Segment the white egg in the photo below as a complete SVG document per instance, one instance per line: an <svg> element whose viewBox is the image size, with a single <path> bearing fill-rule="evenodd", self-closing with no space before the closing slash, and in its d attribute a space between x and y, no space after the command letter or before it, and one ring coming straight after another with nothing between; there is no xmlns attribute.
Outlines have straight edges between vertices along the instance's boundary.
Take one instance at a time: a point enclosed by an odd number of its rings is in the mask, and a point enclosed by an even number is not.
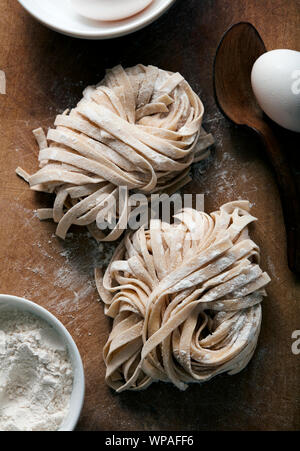
<svg viewBox="0 0 300 451"><path fill-rule="evenodd" d="M257 100L263 111L274 121L285 128L293 131L300 132L300 52L292 50L282 49L267 52L258 58L253 67L251 77L252 87Z"/></svg>
<svg viewBox="0 0 300 451"><path fill-rule="evenodd" d="M90 19L106 21L110 21L121 20L132 16L138 13L150 5L153 0L71 0L73 6L76 11L81 15L86 17Z"/></svg>

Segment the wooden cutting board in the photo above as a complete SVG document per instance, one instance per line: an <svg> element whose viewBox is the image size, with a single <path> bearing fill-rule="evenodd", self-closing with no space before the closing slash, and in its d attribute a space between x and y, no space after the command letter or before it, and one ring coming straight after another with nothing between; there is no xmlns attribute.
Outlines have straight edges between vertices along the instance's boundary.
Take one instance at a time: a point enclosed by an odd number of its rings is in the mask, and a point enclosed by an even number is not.
<svg viewBox="0 0 300 451"><path fill-rule="evenodd" d="M5 71L7 79L7 95L0 97L0 164L1 170L0 209L0 292L26 297L49 309L65 324L78 344L84 362L87 386L85 406L77 429L85 430L295 430L300 428L300 357L291 353L292 331L300 329L300 280L288 271L286 258L285 233L280 202L273 174L264 156L263 150L256 137L229 124L218 111L213 98L212 67L216 47L224 31L234 22L250 21L259 29L268 49L279 48L300 49L300 2L296 0L178 0L177 4L159 21L134 35L108 42L82 41L62 36L45 28L30 17L16 1L0 0L0 69ZM97 246L84 230L73 230L73 235L63 242L54 236L55 226L50 222L40 223L34 212L36 208L51 206L51 196L34 193L13 173L17 165L32 173L37 167L37 147L30 131L39 126L51 126L56 114L76 104L84 87L101 80L105 68L120 63L128 67L138 63L151 64L182 73L201 97L206 107L205 128L215 135L217 144L212 156L203 167L193 168L193 180L185 192L204 193L208 212L217 209L222 203L240 198L249 199L253 204L253 212L260 220L252 229L253 237L262 248L262 266L273 278L263 305L263 324L257 352L247 369L235 376L221 376L201 386L193 386L184 394L167 384L155 384L145 392L116 395L104 384L105 367L102 358L102 349L109 331L109 322L105 317L94 286L93 268L109 258L112 246ZM296 153L299 149L299 136L281 133L286 140L285 147L298 174L300 167Z"/></svg>

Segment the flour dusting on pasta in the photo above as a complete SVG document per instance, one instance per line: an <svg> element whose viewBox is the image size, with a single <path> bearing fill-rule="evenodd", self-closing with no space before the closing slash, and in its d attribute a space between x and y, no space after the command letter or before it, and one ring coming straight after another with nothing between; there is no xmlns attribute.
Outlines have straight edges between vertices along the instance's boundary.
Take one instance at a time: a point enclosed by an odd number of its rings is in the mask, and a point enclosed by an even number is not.
<svg viewBox="0 0 300 451"><path fill-rule="evenodd" d="M250 205L248 201L236 201L224 205L217 211L209 215L192 209L186 209L176 215L177 222L171 225L157 220L151 222L149 230L142 229L127 234L116 250L103 278L101 270L96 270L96 283L101 298L105 305L105 313L114 320L112 330L104 349L104 359L107 367L106 378L108 385L117 391L146 389L154 381L171 382L181 390L185 390L189 383L206 381L221 373L235 374L242 370L249 362L256 348L261 322L261 303L266 293L264 288L271 279L259 266L260 254L258 246L248 237L248 225L257 219L250 214Z"/></svg>
<svg viewBox="0 0 300 451"><path fill-rule="evenodd" d="M87 226L94 237L101 241L113 241L120 237L123 231L121 226L128 220L130 213L129 193L117 213L117 225L112 231L105 233L96 226L105 219L107 201L114 200L118 203L119 187L126 187L128 192L133 191L147 194L163 192L171 194L190 181L189 171L192 163L200 161L208 155L208 150L214 141L211 135L206 133L201 127L204 111L203 106L199 98L180 74L165 71L153 66L138 65L124 70L120 65L108 71L104 79L99 85L85 89L83 98L75 108L57 116L54 129L50 129L46 137L41 128L34 131L39 147L39 171L31 175L19 167L16 173L29 183L32 190L52 193L56 195L53 208L39 210L38 215L41 220L52 219L58 224L56 232L58 236L64 239L71 225Z"/></svg>

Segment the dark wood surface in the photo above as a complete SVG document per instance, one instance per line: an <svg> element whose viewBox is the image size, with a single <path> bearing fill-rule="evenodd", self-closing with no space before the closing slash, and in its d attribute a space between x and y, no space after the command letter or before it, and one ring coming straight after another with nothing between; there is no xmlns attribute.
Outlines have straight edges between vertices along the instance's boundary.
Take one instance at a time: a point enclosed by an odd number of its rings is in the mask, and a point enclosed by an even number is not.
<svg viewBox="0 0 300 451"><path fill-rule="evenodd" d="M83 41L62 36L47 29L31 18L15 0L0 0L0 69L5 71L7 79L7 96L0 96L0 164L1 170L0 209L0 292L26 297L46 307L65 324L78 344L85 366L87 388L85 404L78 430L295 430L300 428L300 357L291 353L292 331L300 329L300 282L287 268L285 232L279 196L273 174L257 137L228 123L218 111L213 97L212 66L217 45L224 31L233 23L244 20L252 22L258 29L268 49L281 48L300 49L300 2L295 0L181 0L163 17L154 24L131 36L106 42ZM119 63L128 66L138 63L151 64L182 73L201 97L206 107L205 128L215 135L217 144L212 156L203 167L193 168L193 182L186 188L186 192L204 193L207 212L216 209L224 202L247 197L253 204L253 212L260 220L252 229L253 236L262 249L262 265L272 277L268 298L264 301L262 330L257 351L247 369L235 376L221 376L201 386L193 386L184 394L169 385L155 384L145 392L114 394L104 383L105 370L101 354L110 326L99 303L93 280L93 266L102 264L110 252L110 246L101 246L100 251L85 231L77 231L64 243L54 236L55 226L50 222L40 223L34 213L35 208L51 205L51 197L32 193L14 173L15 166L21 166L30 172L37 168L37 149L30 131L38 126L51 127L56 114L79 101L84 86L100 81L105 68ZM285 148L296 173L300 173L298 160L299 140L292 134L276 130L285 140Z"/></svg>

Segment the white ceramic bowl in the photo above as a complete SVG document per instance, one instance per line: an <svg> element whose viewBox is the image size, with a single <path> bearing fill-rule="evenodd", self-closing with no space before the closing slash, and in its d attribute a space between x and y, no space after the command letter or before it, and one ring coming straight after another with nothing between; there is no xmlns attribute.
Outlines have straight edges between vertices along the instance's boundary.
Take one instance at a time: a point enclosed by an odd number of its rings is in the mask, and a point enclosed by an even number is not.
<svg viewBox="0 0 300 451"><path fill-rule="evenodd" d="M34 17L45 25L54 30L67 35L74 37L86 39L106 39L113 38L129 34L146 26L160 17L176 0L154 0L150 6L140 13L132 17L125 20L113 22L103 22L86 19L77 14L72 7L70 0L18 0L21 5Z"/></svg>
<svg viewBox="0 0 300 451"><path fill-rule="evenodd" d="M85 379L82 361L77 347L73 339L67 330L57 318L44 308L32 302L22 298L8 295L0 295L0 314L4 310L13 308L33 314L45 321L54 328L65 343L69 354L73 369L74 375L73 388L70 403L69 413L63 422L59 430L60 431L73 431L75 428L78 421L83 406L85 390Z"/></svg>

